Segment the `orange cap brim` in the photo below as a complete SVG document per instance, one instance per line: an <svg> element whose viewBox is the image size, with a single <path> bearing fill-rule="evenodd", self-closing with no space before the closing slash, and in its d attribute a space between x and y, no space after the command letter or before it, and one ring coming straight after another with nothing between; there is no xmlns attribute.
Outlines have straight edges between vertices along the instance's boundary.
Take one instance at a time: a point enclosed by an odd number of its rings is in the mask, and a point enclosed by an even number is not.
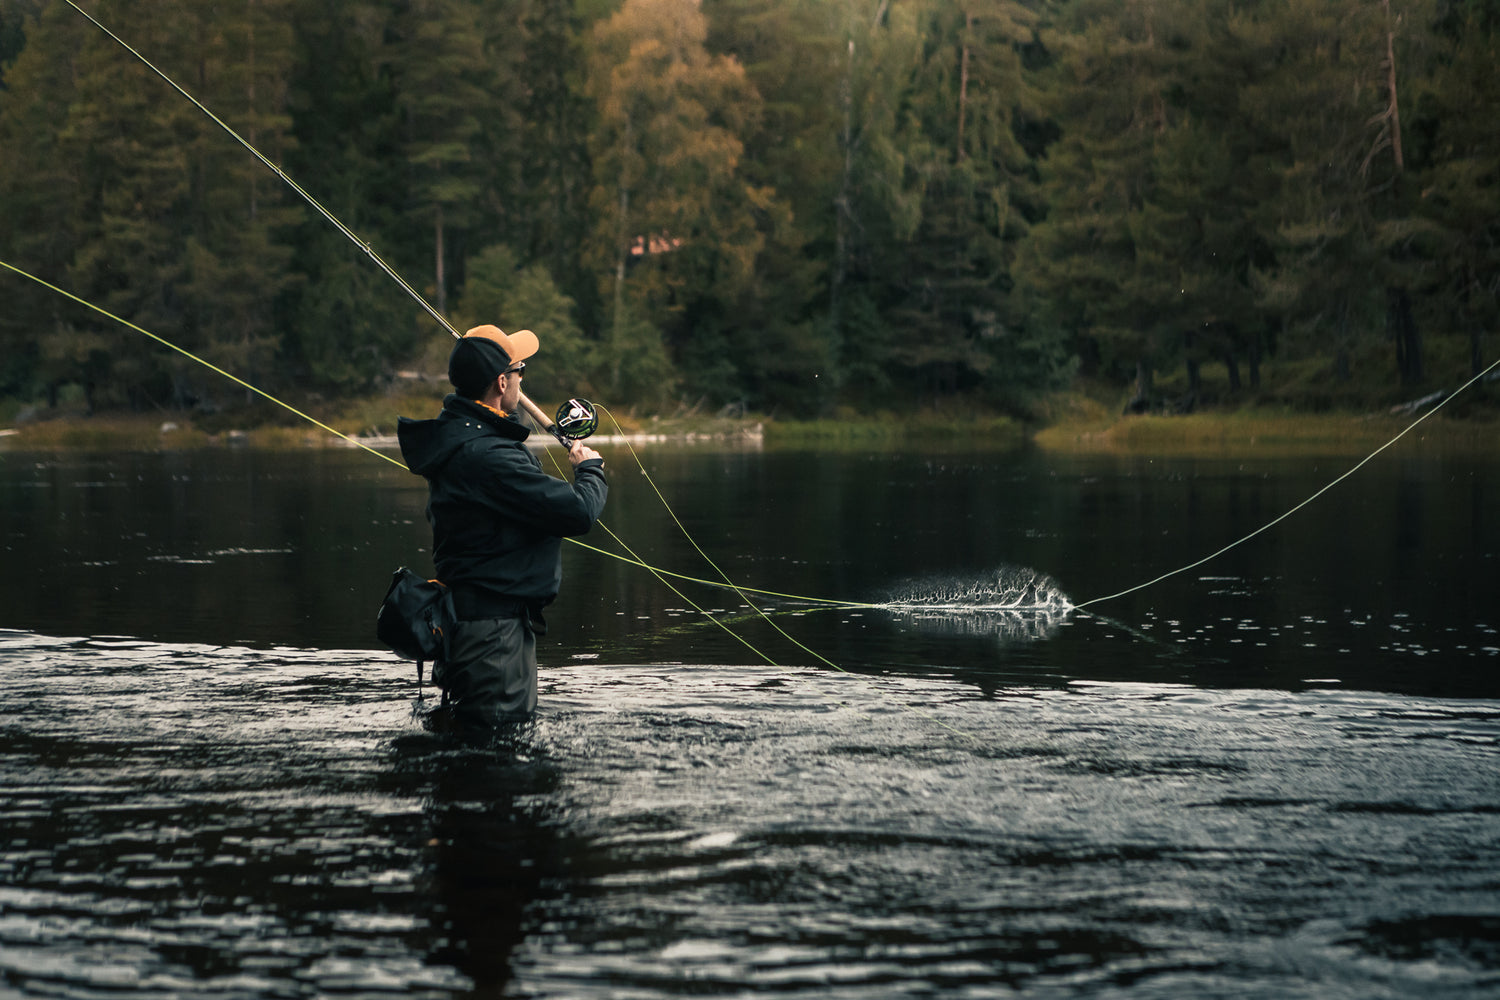
<svg viewBox="0 0 1500 1000"><path fill-rule="evenodd" d="M505 333L495 326L486 324L472 328L465 333L464 337L481 337L496 342L513 364L523 361L536 353L539 348L538 337L531 330L523 330L510 334Z"/></svg>

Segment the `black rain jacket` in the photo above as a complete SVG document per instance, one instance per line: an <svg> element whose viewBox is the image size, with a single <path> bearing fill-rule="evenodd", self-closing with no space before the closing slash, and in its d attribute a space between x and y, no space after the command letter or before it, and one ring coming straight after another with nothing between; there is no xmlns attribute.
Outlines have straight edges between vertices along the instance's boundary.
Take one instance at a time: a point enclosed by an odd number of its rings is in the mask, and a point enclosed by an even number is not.
<svg viewBox="0 0 1500 1000"><path fill-rule="evenodd" d="M525 443L530 431L518 421L458 395L448 395L437 419L398 421L398 440L408 467L429 481L427 517L433 531L433 556L437 578L461 596L466 592L485 599L516 600L530 606L545 605L557 595L562 577L560 551L562 537L585 535L603 511L608 489L601 460L591 459L575 467L573 484L547 474Z"/></svg>

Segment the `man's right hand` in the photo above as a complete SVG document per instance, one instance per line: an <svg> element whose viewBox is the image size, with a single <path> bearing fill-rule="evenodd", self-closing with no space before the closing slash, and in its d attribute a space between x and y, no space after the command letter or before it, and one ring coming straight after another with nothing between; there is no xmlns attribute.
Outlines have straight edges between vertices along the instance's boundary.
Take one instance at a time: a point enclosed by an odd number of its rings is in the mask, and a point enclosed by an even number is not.
<svg viewBox="0 0 1500 1000"><path fill-rule="evenodd" d="M579 440L574 440L570 445L567 453L570 464L575 468L581 463L590 459L602 459L597 451L584 445Z"/></svg>

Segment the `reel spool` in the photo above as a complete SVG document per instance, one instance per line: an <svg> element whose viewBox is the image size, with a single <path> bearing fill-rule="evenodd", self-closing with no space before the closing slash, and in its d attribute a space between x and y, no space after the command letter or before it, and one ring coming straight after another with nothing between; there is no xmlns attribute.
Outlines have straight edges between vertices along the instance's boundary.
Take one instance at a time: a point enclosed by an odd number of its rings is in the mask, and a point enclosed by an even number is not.
<svg viewBox="0 0 1500 1000"><path fill-rule="evenodd" d="M580 440L590 436L598 429L598 415L592 403L581 398L573 398L560 405L556 413L555 428L560 435L571 440Z"/></svg>

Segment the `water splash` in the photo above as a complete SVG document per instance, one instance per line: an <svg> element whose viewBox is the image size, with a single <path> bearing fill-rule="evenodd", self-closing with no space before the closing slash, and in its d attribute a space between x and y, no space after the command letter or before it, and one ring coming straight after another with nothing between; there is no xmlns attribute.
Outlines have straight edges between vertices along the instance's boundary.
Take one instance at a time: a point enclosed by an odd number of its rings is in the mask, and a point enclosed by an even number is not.
<svg viewBox="0 0 1500 1000"><path fill-rule="evenodd" d="M959 610L964 611L1045 611L1063 613L1073 607L1071 601L1052 578L1029 568L1016 566L1003 566L989 574L979 577L931 576L902 582L886 595L883 603L894 609Z"/></svg>
<svg viewBox="0 0 1500 1000"><path fill-rule="evenodd" d="M886 594L882 606L914 628L947 634L991 636L1003 644L1038 641L1053 636L1074 605L1053 579L1027 567L1003 566L982 577L933 576L903 581Z"/></svg>

